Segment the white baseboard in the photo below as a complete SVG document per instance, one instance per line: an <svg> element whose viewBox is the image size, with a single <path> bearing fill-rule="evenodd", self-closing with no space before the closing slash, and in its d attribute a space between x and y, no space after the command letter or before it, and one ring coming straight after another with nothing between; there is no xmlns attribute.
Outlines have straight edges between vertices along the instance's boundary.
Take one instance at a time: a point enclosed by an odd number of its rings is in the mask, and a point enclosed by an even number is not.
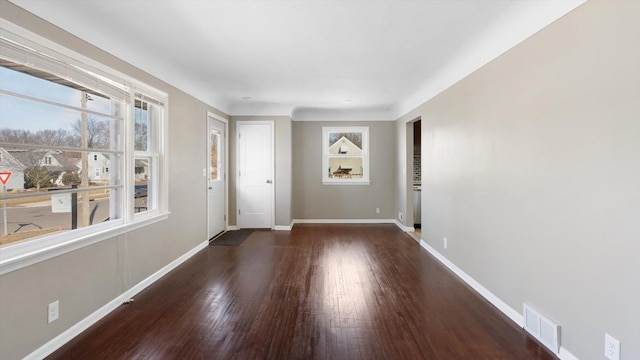
<svg viewBox="0 0 640 360"><path fill-rule="evenodd" d="M394 222L398 228L405 232L415 232L415 228L413 227L406 226L399 221L400 220L394 220Z"/></svg>
<svg viewBox="0 0 640 360"><path fill-rule="evenodd" d="M518 325L519 327L523 327L524 323L524 316L509 306L474 279L463 271L441 254L429 245L422 239L419 244L424 248L443 264L451 270L477 292L502 312Z"/></svg>
<svg viewBox="0 0 640 360"><path fill-rule="evenodd" d="M579 360L579 358L574 355L565 348L564 347L560 347L559 351L558 356L561 360Z"/></svg>
<svg viewBox="0 0 640 360"><path fill-rule="evenodd" d="M395 223L395 219L294 219L291 224L302 224L306 223L315 224L382 224Z"/></svg>
<svg viewBox="0 0 640 360"><path fill-rule="evenodd" d="M420 245L435 257L482 296L508 317L520 327L524 327L524 316L509 306L470 276L463 271L423 240L420 240ZM580 360L565 348L560 346L559 352L556 355L562 360Z"/></svg>
<svg viewBox="0 0 640 360"><path fill-rule="evenodd" d="M228 226L227 229L227 231L234 231L239 230L241 229L237 226L233 225L232 226Z"/></svg>
<svg viewBox="0 0 640 360"><path fill-rule="evenodd" d="M274 226L274 230L279 231L291 231L292 227L293 226L289 226L278 225Z"/></svg>
<svg viewBox="0 0 640 360"><path fill-rule="evenodd" d="M124 303L128 299L129 299L152 284L204 248L208 246L208 241L205 241L162 268L125 292L103 306L62 333L40 347L23 359L43 359L64 345Z"/></svg>

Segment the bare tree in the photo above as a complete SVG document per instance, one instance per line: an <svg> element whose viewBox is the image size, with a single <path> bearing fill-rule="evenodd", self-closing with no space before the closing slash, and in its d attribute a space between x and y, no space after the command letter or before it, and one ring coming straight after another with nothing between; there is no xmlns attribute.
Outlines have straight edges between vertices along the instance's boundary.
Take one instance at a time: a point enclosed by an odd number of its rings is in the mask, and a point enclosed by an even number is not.
<svg viewBox="0 0 640 360"><path fill-rule="evenodd" d="M58 146L78 147L79 143L79 137L75 135L68 130L62 129L46 129L33 132L29 130L19 129L2 128L0 131L0 142L15 144L32 144Z"/></svg>
<svg viewBox="0 0 640 360"><path fill-rule="evenodd" d="M82 117L86 117L86 147L93 149L103 149L108 148L110 136L109 133L109 125L108 120L101 120L88 116L84 112ZM83 119L79 119L73 126L73 130L81 139L83 132Z"/></svg>
<svg viewBox="0 0 640 360"><path fill-rule="evenodd" d="M36 187L38 193L42 187L46 187L50 185L51 177L50 173L43 164L43 160L47 152L42 150L24 150L26 151L14 152L12 155L20 161L24 167L21 171L24 171L27 187Z"/></svg>

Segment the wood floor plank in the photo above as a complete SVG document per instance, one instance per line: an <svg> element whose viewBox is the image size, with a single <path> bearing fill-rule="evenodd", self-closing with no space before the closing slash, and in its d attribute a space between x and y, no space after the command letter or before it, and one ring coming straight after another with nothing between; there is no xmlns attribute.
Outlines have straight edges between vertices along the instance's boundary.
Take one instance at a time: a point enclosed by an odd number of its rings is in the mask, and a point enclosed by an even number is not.
<svg viewBox="0 0 640 360"><path fill-rule="evenodd" d="M122 306L51 355L49 359L444 359L555 359L554 355L540 345L420 247L415 241L392 225L334 225L302 224L288 232L256 231L239 246L209 246L135 297L135 303Z"/></svg>

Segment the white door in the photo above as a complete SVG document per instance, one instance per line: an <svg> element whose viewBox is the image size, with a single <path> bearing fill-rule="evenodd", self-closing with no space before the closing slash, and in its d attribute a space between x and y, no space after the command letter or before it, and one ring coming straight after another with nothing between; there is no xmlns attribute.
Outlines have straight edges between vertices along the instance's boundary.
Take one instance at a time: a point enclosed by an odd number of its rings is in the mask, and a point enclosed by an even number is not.
<svg viewBox="0 0 640 360"><path fill-rule="evenodd" d="M225 132L226 124L210 116L208 118L208 152L207 156L208 160L207 182L208 204L208 238L210 239L225 230L226 226L226 153L226 140Z"/></svg>
<svg viewBox="0 0 640 360"><path fill-rule="evenodd" d="M241 228L272 228L274 212L274 152L273 129L274 125L272 121L237 122L237 225Z"/></svg>

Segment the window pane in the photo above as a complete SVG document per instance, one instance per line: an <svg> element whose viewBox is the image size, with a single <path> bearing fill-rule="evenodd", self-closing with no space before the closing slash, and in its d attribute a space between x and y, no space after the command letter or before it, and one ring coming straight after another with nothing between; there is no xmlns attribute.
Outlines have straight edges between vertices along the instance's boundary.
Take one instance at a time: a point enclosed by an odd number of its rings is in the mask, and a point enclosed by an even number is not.
<svg viewBox="0 0 640 360"><path fill-rule="evenodd" d="M0 138L0 142L27 145L47 145L65 147L82 147L82 131L87 131L85 148L110 149L112 123L118 120L91 114L83 117L83 112L25 99L17 98L0 94Z"/></svg>
<svg viewBox="0 0 640 360"><path fill-rule="evenodd" d="M140 212L150 210L149 205L149 185L151 178L151 174L150 159L146 158L139 158L135 160L135 173L134 196L134 212Z"/></svg>
<svg viewBox="0 0 640 360"><path fill-rule="evenodd" d="M220 139L220 134L217 130L212 130L210 134L210 180L215 181L220 179L219 175L220 171L219 166L220 163L218 158L220 153L219 149Z"/></svg>
<svg viewBox="0 0 640 360"><path fill-rule="evenodd" d="M363 176L363 157L329 157L329 178L336 178L347 179L354 178L361 179Z"/></svg>
<svg viewBox="0 0 640 360"><path fill-rule="evenodd" d="M93 190L86 192L82 191L78 192L76 198L69 193L57 194L54 192L61 188L48 188L38 192L33 189L29 190L24 189L8 191L8 195L30 193L34 195L33 197L7 199L7 235L5 235L4 221L0 221L0 246L11 244L71 230L73 226L77 228L98 224L116 219L110 212L110 189ZM77 209L75 225L72 221L72 199L76 199ZM87 196L86 211L83 207L83 197Z"/></svg>
<svg viewBox="0 0 640 360"><path fill-rule="evenodd" d="M358 155L362 154L362 132L349 132L343 133L333 132L329 134L329 154L354 155Z"/></svg>
<svg viewBox="0 0 640 360"><path fill-rule="evenodd" d="M83 172L88 174L86 186L103 186L110 185L111 174L108 170L111 166L112 154L97 152L86 153L51 149L32 149L0 147L0 151L3 155L0 161L0 171L11 171L13 175L9 181L13 184L11 188L19 189L24 188L38 188L61 187L81 184ZM86 164L83 168L83 154L86 154Z"/></svg>
<svg viewBox="0 0 640 360"><path fill-rule="evenodd" d="M140 100L135 100L134 117L134 131L135 141L134 145L135 151L149 151L148 147L149 143L148 139L149 131L149 107L148 103Z"/></svg>
<svg viewBox="0 0 640 360"><path fill-rule="evenodd" d="M82 95L82 91L72 83L56 77L52 75L48 75L53 81L47 80L30 75L26 73L13 70L6 67L0 66L0 89L28 96L55 102L59 104L77 107L82 107L81 99ZM112 114L110 101L107 96L100 95L95 92L87 95L86 109L106 114ZM33 71L25 67L21 68L26 71ZM68 85L64 85L58 82L63 82ZM58 83L54 82L57 78Z"/></svg>

